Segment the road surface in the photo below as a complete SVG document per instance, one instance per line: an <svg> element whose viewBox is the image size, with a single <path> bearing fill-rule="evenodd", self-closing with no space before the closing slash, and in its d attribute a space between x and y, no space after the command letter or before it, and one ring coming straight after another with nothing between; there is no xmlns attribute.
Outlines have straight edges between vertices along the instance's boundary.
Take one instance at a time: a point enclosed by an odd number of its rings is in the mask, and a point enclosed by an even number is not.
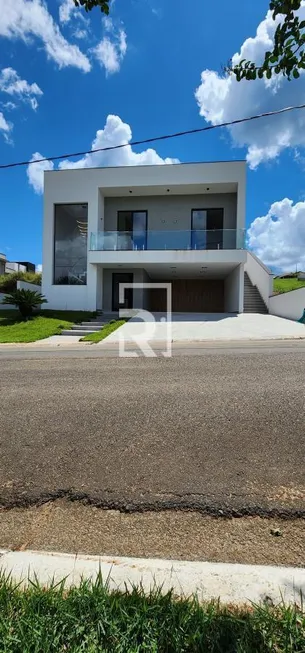
<svg viewBox="0 0 305 653"><path fill-rule="evenodd" d="M240 347L205 347L186 350L170 359L120 359L102 354L93 349L47 352L5 347L0 352L1 375L0 412L0 504L7 507L32 505L56 498L81 499L100 506L118 508L125 511L159 510L163 508L185 508L218 515L304 515L305 481L305 409L304 394L305 372L305 343L253 344Z"/></svg>

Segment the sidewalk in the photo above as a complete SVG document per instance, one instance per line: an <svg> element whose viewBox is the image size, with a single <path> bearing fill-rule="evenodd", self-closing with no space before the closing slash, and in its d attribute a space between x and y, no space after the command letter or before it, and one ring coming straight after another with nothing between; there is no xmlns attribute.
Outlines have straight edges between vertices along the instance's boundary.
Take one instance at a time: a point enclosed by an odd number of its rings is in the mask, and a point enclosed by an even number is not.
<svg viewBox="0 0 305 653"><path fill-rule="evenodd" d="M238 605L257 604L267 599L275 604L281 603L302 604L301 590L305 588L305 569L248 565L235 565L170 560L82 556L75 556L64 554L29 551L22 552L2 551L0 557L2 571L18 582L22 580L26 582L30 579L48 586L53 580L56 584L65 578L67 586L78 585L83 577L94 579L100 573L110 589L132 589L132 587L141 585L146 593L157 586L164 593L173 588L175 595L185 597L196 595L201 602L220 598L221 602Z"/></svg>

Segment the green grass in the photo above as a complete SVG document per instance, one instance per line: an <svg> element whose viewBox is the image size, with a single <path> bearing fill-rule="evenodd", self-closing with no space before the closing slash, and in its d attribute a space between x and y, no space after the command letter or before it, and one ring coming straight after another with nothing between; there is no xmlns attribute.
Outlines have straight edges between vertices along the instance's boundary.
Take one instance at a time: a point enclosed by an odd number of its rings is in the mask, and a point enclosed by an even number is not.
<svg viewBox="0 0 305 653"><path fill-rule="evenodd" d="M82 338L81 337L81 341L97 343L104 339L121 326L125 324L127 320L123 319L119 320L114 320L104 326L101 330L87 335Z"/></svg>
<svg viewBox="0 0 305 653"><path fill-rule="evenodd" d="M59 335L63 329L69 329L73 324L92 317L95 313L76 311L53 311L47 310L43 311L26 322L19 317L18 311L8 310L0 310L0 343L24 343L33 342L54 335Z"/></svg>
<svg viewBox="0 0 305 653"><path fill-rule="evenodd" d="M292 291L300 288L305 287L305 280L299 280L296 278L290 278L286 279L274 279L273 285L273 289L274 293L283 293Z"/></svg>
<svg viewBox="0 0 305 653"><path fill-rule="evenodd" d="M65 589L64 583L46 589L35 583L23 590L3 575L0 579L0 651L7 653L204 653L280 653L305 652L305 614L292 607L271 607L266 604L257 607L241 609L226 608L216 602L200 606L196 599L175 599L171 591L164 596L156 589L146 596L140 588L121 593L117 591L110 593L100 577L93 583L84 580L79 588Z"/></svg>

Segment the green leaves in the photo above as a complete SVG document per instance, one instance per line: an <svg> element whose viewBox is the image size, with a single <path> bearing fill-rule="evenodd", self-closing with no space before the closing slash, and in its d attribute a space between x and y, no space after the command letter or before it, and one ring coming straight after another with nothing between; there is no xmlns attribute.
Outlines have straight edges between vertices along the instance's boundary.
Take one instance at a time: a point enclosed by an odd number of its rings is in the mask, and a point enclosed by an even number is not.
<svg viewBox="0 0 305 653"><path fill-rule="evenodd" d="M235 76L237 81L244 79L249 80L261 79L265 77L270 80L273 75L283 74L288 80L297 79L301 76L299 71L305 69L305 55L304 50L299 50L305 43L305 20L300 21L299 16L295 14L301 5L301 0L270 0L269 8L272 11L274 20L281 15L283 19L276 28L274 38L274 46L272 51L266 51L263 63L259 66L254 62L241 60L239 64L233 68L228 67L226 71Z"/></svg>
<svg viewBox="0 0 305 653"><path fill-rule="evenodd" d="M84 7L87 12L92 10L95 7L99 7L104 14L108 15L109 13L109 8L110 0L74 0L74 3L76 7Z"/></svg>
<svg viewBox="0 0 305 653"><path fill-rule="evenodd" d="M42 304L47 303L47 299L40 293L36 291L29 290L23 289L18 289L4 296L1 304L10 305L15 305L19 310L22 317L26 319L32 315L34 309L38 307Z"/></svg>

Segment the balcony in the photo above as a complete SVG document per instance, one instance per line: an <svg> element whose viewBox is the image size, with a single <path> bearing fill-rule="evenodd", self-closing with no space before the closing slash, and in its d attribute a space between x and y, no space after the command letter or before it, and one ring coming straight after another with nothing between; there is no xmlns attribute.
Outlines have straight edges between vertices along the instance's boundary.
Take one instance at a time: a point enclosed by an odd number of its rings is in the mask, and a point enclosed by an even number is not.
<svg viewBox="0 0 305 653"><path fill-rule="evenodd" d="M165 251L202 250L241 250L245 249L245 230L228 229L220 230L217 229L213 230L188 230L184 231L176 230L168 231L162 230L158 231L138 232L124 232L112 231L91 233L90 240L90 251Z"/></svg>

